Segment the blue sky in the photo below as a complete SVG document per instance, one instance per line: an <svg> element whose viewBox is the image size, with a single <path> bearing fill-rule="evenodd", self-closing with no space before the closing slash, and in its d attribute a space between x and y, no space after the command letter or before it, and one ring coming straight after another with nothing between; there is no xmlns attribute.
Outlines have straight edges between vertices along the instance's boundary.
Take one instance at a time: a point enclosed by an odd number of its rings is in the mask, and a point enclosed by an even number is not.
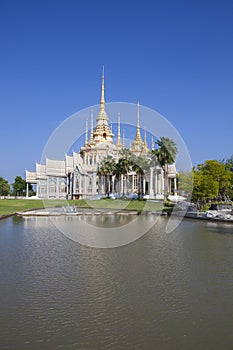
<svg viewBox="0 0 233 350"><path fill-rule="evenodd" d="M233 155L232 127L233 123L233 2L229 0L143 1L121 1L35 0L31 1L1 0L0 5L0 107L1 124L0 145L0 175L12 182L16 175L24 176L25 168L33 170L35 166L35 160L39 161L46 141L55 128L65 119L79 110L98 103L100 94L101 65L105 64L106 88L106 101L111 102L121 101L135 103L139 99L141 104L159 112L171 122L182 136L189 150L194 165L202 162L207 159L219 159Z"/></svg>

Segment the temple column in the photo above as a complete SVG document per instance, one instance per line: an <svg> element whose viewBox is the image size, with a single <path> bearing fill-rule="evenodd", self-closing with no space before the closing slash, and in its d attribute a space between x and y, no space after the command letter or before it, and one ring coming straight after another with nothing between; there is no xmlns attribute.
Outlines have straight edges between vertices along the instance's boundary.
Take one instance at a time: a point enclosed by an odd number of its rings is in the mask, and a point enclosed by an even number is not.
<svg viewBox="0 0 233 350"><path fill-rule="evenodd" d="M149 189L149 193L150 197L154 197L153 184L153 169L151 166L150 171L150 178Z"/></svg>
<svg viewBox="0 0 233 350"><path fill-rule="evenodd" d="M165 186L164 181L164 177L162 172L160 175L160 179L161 185L160 183L161 187L161 193L164 194L164 189L165 191L164 184Z"/></svg>
<svg viewBox="0 0 233 350"><path fill-rule="evenodd" d="M45 181L44 194L45 197L46 195L46 198L49 198L50 185L49 187L50 184L49 179L48 177Z"/></svg>
<svg viewBox="0 0 233 350"><path fill-rule="evenodd" d="M73 184L73 194L76 193L76 175L77 174L73 173L73 178L72 176Z"/></svg>
<svg viewBox="0 0 233 350"><path fill-rule="evenodd" d="M78 190L79 194L82 194L82 186L83 188L82 184L83 186L82 181L83 176L82 178L81 174L79 174L79 189Z"/></svg>
<svg viewBox="0 0 233 350"><path fill-rule="evenodd" d="M96 172L93 172L92 177L92 194L95 195L96 193Z"/></svg>
<svg viewBox="0 0 233 350"><path fill-rule="evenodd" d="M28 198L29 194L29 185L30 184L26 183L26 198Z"/></svg>
<svg viewBox="0 0 233 350"><path fill-rule="evenodd" d="M104 194L105 192L105 175L101 175L101 193Z"/></svg>
<svg viewBox="0 0 233 350"><path fill-rule="evenodd" d="M124 188L124 177L122 173L121 175L121 182L120 189L120 193L123 194Z"/></svg>
<svg viewBox="0 0 233 350"><path fill-rule="evenodd" d="M70 176L68 173L66 180L66 196L68 199L69 192L70 180Z"/></svg>
<svg viewBox="0 0 233 350"><path fill-rule="evenodd" d="M69 189L69 193L71 196L72 199L73 189L73 183L74 173L71 173L70 176Z"/></svg>
<svg viewBox="0 0 233 350"><path fill-rule="evenodd" d="M115 175L113 175L112 178L112 193L115 193L116 192L115 185Z"/></svg>
<svg viewBox="0 0 233 350"><path fill-rule="evenodd" d="M39 197L39 180L37 180L36 189L36 196Z"/></svg>
<svg viewBox="0 0 233 350"><path fill-rule="evenodd" d="M175 176L174 181L174 195L177 195L177 180Z"/></svg>
<svg viewBox="0 0 233 350"><path fill-rule="evenodd" d="M146 189L146 180L144 176L143 178L143 195L145 195Z"/></svg>
<svg viewBox="0 0 233 350"><path fill-rule="evenodd" d="M155 168L156 174L155 172L154 185L154 193L157 194L158 192L158 188L157 184L158 180L158 175L156 170Z"/></svg>
<svg viewBox="0 0 233 350"><path fill-rule="evenodd" d="M158 191L161 195L162 193L162 176L161 171L158 175Z"/></svg>
<svg viewBox="0 0 233 350"><path fill-rule="evenodd" d="M87 176L84 175L83 178L83 195L85 196L87 192Z"/></svg>
<svg viewBox="0 0 233 350"><path fill-rule="evenodd" d="M60 190L59 187L59 179L57 176L56 181L56 195L55 195L58 199L59 197Z"/></svg>

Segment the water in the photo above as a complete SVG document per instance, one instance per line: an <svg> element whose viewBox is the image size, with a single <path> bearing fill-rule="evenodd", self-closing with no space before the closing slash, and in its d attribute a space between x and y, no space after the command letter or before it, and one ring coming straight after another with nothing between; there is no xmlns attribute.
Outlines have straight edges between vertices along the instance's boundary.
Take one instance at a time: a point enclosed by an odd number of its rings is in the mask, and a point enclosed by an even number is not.
<svg viewBox="0 0 233 350"><path fill-rule="evenodd" d="M166 218L161 218L149 233L133 243L118 248L106 249L99 249L83 246L70 240L57 230L46 217L24 219L17 217L0 220L0 298L1 302L0 323L0 349L120 349L180 349L233 349L233 337L233 226L226 224L185 221L171 234L165 233Z"/></svg>

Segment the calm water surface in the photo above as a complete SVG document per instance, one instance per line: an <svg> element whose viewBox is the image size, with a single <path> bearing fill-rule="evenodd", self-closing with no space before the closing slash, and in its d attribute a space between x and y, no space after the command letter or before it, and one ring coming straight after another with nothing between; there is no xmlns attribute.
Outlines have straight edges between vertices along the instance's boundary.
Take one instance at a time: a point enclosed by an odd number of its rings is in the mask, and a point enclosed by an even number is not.
<svg viewBox="0 0 233 350"><path fill-rule="evenodd" d="M23 219L16 216L0 221L0 295L1 301L0 324L0 349L144 349L180 349L233 349L233 226L225 224L185 221L171 234L165 233L166 218L161 218L151 230L140 239L126 246L109 249L100 249L83 246L67 238L52 225L48 218L42 217Z"/></svg>

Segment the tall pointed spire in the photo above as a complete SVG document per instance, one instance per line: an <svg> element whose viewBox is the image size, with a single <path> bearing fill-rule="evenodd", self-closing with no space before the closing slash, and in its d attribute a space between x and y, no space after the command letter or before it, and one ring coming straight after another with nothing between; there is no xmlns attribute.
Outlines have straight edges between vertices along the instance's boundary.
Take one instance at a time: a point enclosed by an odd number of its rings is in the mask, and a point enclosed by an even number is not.
<svg viewBox="0 0 233 350"><path fill-rule="evenodd" d="M100 111L105 111L105 92L104 77L104 67L103 65L102 78L101 93L100 107Z"/></svg>
<svg viewBox="0 0 233 350"><path fill-rule="evenodd" d="M143 143L141 138L140 129L140 107L139 102L138 100L137 109L137 125L136 138L135 140L141 143Z"/></svg>
<svg viewBox="0 0 233 350"><path fill-rule="evenodd" d="M137 108L137 127L140 128L140 106L139 101L138 99Z"/></svg>
<svg viewBox="0 0 233 350"><path fill-rule="evenodd" d="M100 110L97 119L97 124L101 125L106 124L104 125L108 125L108 117L105 110L105 89L104 72L104 65L103 67L102 76L101 91L100 106Z"/></svg>
<svg viewBox="0 0 233 350"><path fill-rule="evenodd" d="M121 142L120 127L120 113L118 113L118 133L117 144L120 144Z"/></svg>
<svg viewBox="0 0 233 350"><path fill-rule="evenodd" d="M146 127L144 130L144 145L147 146L146 135Z"/></svg>
<svg viewBox="0 0 233 350"><path fill-rule="evenodd" d="M85 142L85 147L88 143L88 118L86 118L86 129Z"/></svg>
<svg viewBox="0 0 233 350"><path fill-rule="evenodd" d="M109 119L105 110L105 93L104 72L104 68L103 66L102 78L101 89L100 108L96 121L97 121L96 126L93 132L93 141L112 142L112 139L114 135L112 132L111 128L108 123Z"/></svg>
<svg viewBox="0 0 233 350"><path fill-rule="evenodd" d="M151 147L152 151L154 151L154 138L152 134L152 138Z"/></svg>
<svg viewBox="0 0 233 350"><path fill-rule="evenodd" d="M92 143L93 139L93 109L91 112L91 123L90 138L90 143Z"/></svg>

